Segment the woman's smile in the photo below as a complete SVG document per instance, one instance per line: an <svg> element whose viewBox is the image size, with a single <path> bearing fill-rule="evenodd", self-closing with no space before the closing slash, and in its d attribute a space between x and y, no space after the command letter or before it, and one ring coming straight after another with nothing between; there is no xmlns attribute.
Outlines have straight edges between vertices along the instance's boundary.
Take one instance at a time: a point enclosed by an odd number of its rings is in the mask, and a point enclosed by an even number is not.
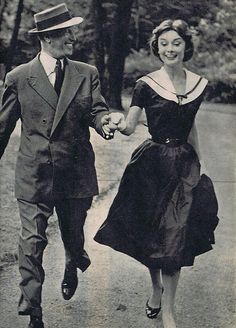
<svg viewBox="0 0 236 328"><path fill-rule="evenodd" d="M171 60L176 58L178 56L175 54L166 54L166 56L165 54L166 58Z"/></svg>

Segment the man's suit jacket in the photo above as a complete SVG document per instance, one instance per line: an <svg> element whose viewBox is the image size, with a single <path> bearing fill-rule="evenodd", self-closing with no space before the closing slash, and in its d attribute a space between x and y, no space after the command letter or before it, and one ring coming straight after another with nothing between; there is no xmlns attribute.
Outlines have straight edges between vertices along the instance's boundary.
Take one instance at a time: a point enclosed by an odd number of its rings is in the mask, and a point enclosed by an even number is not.
<svg viewBox="0 0 236 328"><path fill-rule="evenodd" d="M97 181L94 160L94 153L90 141L89 126L95 128L98 133L103 136L101 121L102 116L108 112L108 108L100 92L100 84L96 68L87 64L66 59L64 81L59 99L44 70L37 55L31 62L19 66L6 75L6 87L2 100L2 107L0 111L0 159L3 153L18 119L21 118L21 137L16 166L15 183L15 194L17 198L33 202L40 202L45 200L63 198L81 198L93 196L98 193Z"/></svg>

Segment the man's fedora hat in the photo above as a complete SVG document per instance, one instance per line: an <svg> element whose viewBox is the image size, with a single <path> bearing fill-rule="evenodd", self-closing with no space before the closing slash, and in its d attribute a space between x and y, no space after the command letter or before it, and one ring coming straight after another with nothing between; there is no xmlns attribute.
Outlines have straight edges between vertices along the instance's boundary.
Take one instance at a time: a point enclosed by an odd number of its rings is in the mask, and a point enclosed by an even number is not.
<svg viewBox="0 0 236 328"><path fill-rule="evenodd" d="M63 3L45 10L35 14L34 17L36 28L33 29L28 32L31 34L37 34L45 32L69 27L80 24L83 20L83 18L81 17L71 17L70 13L69 12L65 3Z"/></svg>

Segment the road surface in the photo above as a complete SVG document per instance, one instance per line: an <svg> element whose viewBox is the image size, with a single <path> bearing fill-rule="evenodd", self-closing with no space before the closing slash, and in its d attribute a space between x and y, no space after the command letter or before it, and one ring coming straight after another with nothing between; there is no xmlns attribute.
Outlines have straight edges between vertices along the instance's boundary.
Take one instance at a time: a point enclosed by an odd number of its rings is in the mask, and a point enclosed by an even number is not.
<svg viewBox="0 0 236 328"><path fill-rule="evenodd" d="M43 299L45 328L142 328L163 327L160 318L153 320L147 319L144 312L145 304L150 292L150 282L148 273L146 268L127 256L114 251L93 241L93 236L105 218L110 205L116 193L120 176L134 148L148 136L146 128L142 123L143 116L135 134L129 137L116 134L115 139L109 142L104 141L93 133L92 140L96 152L98 175L101 192L100 196L95 198L93 206L89 212L85 227L86 239L86 247L93 263L86 272L79 275L79 285L75 295L70 301L64 301L61 296L60 285L64 269L64 254L56 221L53 217L49 231L49 244L45 252L44 261L46 276L43 291ZM204 105L197 117L202 152L210 175L214 182L216 192L218 197L220 222L216 232L216 243L214 250L197 258L193 267L183 269L177 293L176 304L177 328L236 328L235 310L236 300L236 274L236 240L235 236L236 230L235 216L236 210L236 107ZM3 266L0 275L0 303L1 311L0 328L20 328L27 327L28 317L18 317L16 310L19 294L18 283L20 278L16 264ZM16 130L15 135L20 131Z"/></svg>

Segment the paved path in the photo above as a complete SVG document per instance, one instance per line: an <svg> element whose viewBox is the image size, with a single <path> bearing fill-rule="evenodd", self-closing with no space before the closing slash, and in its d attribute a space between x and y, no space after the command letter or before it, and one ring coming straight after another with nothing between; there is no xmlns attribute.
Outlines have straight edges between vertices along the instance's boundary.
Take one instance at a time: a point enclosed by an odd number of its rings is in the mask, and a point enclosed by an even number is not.
<svg viewBox="0 0 236 328"><path fill-rule="evenodd" d="M131 152L147 135L146 127L139 125L135 134L129 138L117 134L114 140L109 143L98 138L93 133L92 138L97 154L98 175L101 188L101 195L95 199L93 207L89 213L86 224L87 248L92 260L92 264L86 273L80 275L78 289L72 300L68 302L62 300L60 292L60 284L64 268L64 254L57 227L53 226L49 232L49 244L45 252L44 263L46 271L46 280L44 285L43 304L45 315L46 328L62 327L97 328L133 328L162 327L161 320L149 320L145 317L144 310L145 302L149 295L150 287L149 277L146 268L130 258L94 242L93 237L98 228L106 216L107 211L116 192L119 178L130 156ZM217 107L207 111L207 104L198 114L197 123L199 127L201 146L208 170L215 183L215 187L219 202L219 215L221 219L216 232L216 244L213 251L197 258L194 267L183 269L176 301L176 309L178 328L231 328L236 327L235 312L236 296L235 281L236 263L235 259L236 249L236 225L235 221L236 205L236 148L235 144L236 136L236 108L221 109ZM27 318L18 317L16 313L17 300L19 293L17 285L19 278L17 264L3 268L0 278L1 291L0 296L1 315L0 328L22 328L27 326Z"/></svg>

